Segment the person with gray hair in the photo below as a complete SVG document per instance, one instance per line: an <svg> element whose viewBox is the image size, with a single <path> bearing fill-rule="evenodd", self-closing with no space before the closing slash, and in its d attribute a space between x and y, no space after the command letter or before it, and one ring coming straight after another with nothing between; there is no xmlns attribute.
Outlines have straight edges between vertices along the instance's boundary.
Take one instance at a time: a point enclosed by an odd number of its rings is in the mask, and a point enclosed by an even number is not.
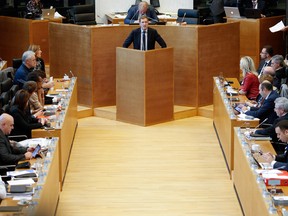
<svg viewBox="0 0 288 216"><path fill-rule="evenodd" d="M144 15L149 19L149 22L154 23L160 22L159 21L159 20L156 13L154 8L145 1L143 1L136 5L131 7L128 11L126 18L124 19L124 23L127 24L139 23L139 19Z"/></svg>
<svg viewBox="0 0 288 216"><path fill-rule="evenodd" d="M276 113L278 117L278 118L274 120L273 124L269 127L262 129L257 130L253 133L260 135L266 135L272 138L272 141L276 142L277 141L278 141L276 132L275 131L275 127L277 124L279 122L283 120L288 120L288 99L284 97L278 97L280 98L276 98L274 102L275 103L274 110Z"/></svg>
<svg viewBox="0 0 288 216"><path fill-rule="evenodd" d="M18 85L20 89L22 88L25 81L27 81L27 77L30 72L36 67L36 57L34 52L32 51L25 51L22 56L22 63L20 67L17 70L15 74L14 81L13 79L14 84Z"/></svg>
<svg viewBox="0 0 288 216"><path fill-rule="evenodd" d="M278 91L280 91L281 85L281 84L286 83L286 77L287 79L286 72L286 65L284 61L284 57L281 55L274 55L271 59L271 65L275 72L275 74L273 82L273 86L277 87Z"/></svg>

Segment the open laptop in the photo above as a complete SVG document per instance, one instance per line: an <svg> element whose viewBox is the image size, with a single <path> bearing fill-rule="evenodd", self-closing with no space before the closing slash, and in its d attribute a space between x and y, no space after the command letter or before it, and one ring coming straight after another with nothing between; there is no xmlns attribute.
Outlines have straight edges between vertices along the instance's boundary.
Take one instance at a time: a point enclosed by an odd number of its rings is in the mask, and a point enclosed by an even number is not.
<svg viewBox="0 0 288 216"><path fill-rule="evenodd" d="M261 11L259 9L247 8L246 8L244 13L245 13L246 18L255 18L253 19L261 18Z"/></svg>
<svg viewBox="0 0 288 216"><path fill-rule="evenodd" d="M51 9L42 9L42 18L51 19L53 19L55 14L55 8Z"/></svg>
<svg viewBox="0 0 288 216"><path fill-rule="evenodd" d="M238 7L224 7L224 10L227 18L240 18L238 19L242 18L240 19L247 18L245 17L240 16L240 13Z"/></svg>

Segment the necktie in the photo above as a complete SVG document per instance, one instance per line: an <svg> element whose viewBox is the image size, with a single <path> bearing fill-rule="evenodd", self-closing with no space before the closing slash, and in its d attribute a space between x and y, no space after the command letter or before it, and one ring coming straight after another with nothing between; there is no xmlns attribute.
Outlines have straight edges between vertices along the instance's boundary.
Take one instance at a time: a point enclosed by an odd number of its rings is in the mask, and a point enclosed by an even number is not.
<svg viewBox="0 0 288 216"><path fill-rule="evenodd" d="M142 50L145 51L146 51L146 31L143 31L142 40Z"/></svg>

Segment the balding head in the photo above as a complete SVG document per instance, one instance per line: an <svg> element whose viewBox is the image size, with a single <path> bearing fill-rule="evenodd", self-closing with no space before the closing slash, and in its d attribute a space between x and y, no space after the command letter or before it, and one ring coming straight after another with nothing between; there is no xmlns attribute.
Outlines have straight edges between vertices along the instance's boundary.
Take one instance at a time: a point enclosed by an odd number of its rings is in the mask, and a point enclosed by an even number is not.
<svg viewBox="0 0 288 216"><path fill-rule="evenodd" d="M0 128L5 135L9 135L11 132L11 131L14 127L14 120L12 116L6 113L3 113L0 117Z"/></svg>
<svg viewBox="0 0 288 216"><path fill-rule="evenodd" d="M268 74L272 76L276 75L275 74L275 71L273 67L269 66L267 66L263 68L263 74Z"/></svg>
<svg viewBox="0 0 288 216"><path fill-rule="evenodd" d="M149 6L149 4L147 2L143 1L139 3L138 8L140 14L145 14Z"/></svg>

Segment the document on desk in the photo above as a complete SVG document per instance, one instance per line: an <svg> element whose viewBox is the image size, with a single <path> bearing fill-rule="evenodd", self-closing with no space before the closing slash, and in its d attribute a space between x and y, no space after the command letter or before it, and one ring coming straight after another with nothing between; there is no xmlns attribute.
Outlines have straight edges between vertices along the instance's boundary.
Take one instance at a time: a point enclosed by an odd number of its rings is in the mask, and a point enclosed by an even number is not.
<svg viewBox="0 0 288 216"><path fill-rule="evenodd" d="M26 178L28 179L20 180L14 180L8 181L8 183L10 186L13 185L31 185L35 183L33 179L31 178Z"/></svg>
<svg viewBox="0 0 288 216"><path fill-rule="evenodd" d="M33 139L28 139L18 142L20 146L27 147L36 147L39 143L41 147L46 147L48 142L48 140L44 138L31 138Z"/></svg>
<svg viewBox="0 0 288 216"><path fill-rule="evenodd" d="M277 32L282 30L285 26L283 22L284 21L281 21L279 22L273 26L268 29L273 33Z"/></svg>

